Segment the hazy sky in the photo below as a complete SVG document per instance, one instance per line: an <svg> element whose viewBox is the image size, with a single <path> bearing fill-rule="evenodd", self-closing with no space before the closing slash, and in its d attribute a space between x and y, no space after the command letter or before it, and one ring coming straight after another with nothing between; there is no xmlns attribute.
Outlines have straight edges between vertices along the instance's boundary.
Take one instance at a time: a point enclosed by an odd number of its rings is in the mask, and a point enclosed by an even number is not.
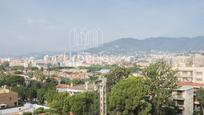
<svg viewBox="0 0 204 115"><path fill-rule="evenodd" d="M142 39L142 38L151 37L164 36L173 37L188 36L188 37L204 35L204 0L0 0L0 55L15 55L33 52L48 51L66 51L70 46L70 41L73 48L81 45L76 45L76 36L73 37L73 30L75 33L80 32L94 32L96 29L98 33L95 37L91 36L89 40L79 41L80 43L97 42L93 39L103 38L104 43L105 42L124 37L132 37Z"/></svg>

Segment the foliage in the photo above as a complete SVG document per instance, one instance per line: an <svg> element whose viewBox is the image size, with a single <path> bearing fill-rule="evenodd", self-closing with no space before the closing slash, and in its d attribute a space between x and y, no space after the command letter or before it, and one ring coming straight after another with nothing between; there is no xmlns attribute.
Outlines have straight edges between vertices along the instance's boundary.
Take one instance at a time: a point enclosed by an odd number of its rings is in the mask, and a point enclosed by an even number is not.
<svg viewBox="0 0 204 115"><path fill-rule="evenodd" d="M1 64L0 69L0 79L1 81L4 77L5 79L6 74L5 73L5 69Z"/></svg>
<svg viewBox="0 0 204 115"><path fill-rule="evenodd" d="M14 87L18 85L23 85L25 80L22 76L10 75L6 75L8 76L4 77L3 82L4 80L4 85L11 86L9 87Z"/></svg>
<svg viewBox="0 0 204 115"><path fill-rule="evenodd" d="M34 72L28 72L26 75L31 78L33 77Z"/></svg>
<svg viewBox="0 0 204 115"><path fill-rule="evenodd" d="M23 112L23 115L32 115L32 112Z"/></svg>
<svg viewBox="0 0 204 115"><path fill-rule="evenodd" d="M114 111L116 115L116 113L120 113L126 115L137 114L141 114L148 113L151 109L151 105L147 102L145 101L145 97L148 93L150 88L149 89L148 82L149 81L142 78L131 77L124 80L122 80L113 87L113 89L112 89L108 99L110 110L110 111Z"/></svg>
<svg viewBox="0 0 204 115"><path fill-rule="evenodd" d="M147 77L150 81L150 94L152 97L151 104L152 102L153 110L153 114L156 115L160 115L162 111L162 107L170 105L169 104L169 99L171 96L172 91L175 87L176 89L176 80L177 82L176 72L171 69L171 67L162 60L158 60L157 62L152 64L143 70L143 75Z"/></svg>
<svg viewBox="0 0 204 115"><path fill-rule="evenodd" d="M129 67L128 70L132 73L139 72L141 70L139 66L135 65L133 67Z"/></svg>
<svg viewBox="0 0 204 115"><path fill-rule="evenodd" d="M46 89L38 89L37 92L37 103L40 104L44 104L45 99Z"/></svg>
<svg viewBox="0 0 204 115"><path fill-rule="evenodd" d="M58 71L62 69L75 69L75 67L62 67L56 66L58 67L49 67L49 70L52 71Z"/></svg>
<svg viewBox="0 0 204 115"><path fill-rule="evenodd" d="M51 78L47 78L43 84L43 88L44 87L48 89L51 89L55 90L55 87L58 83L55 79Z"/></svg>
<svg viewBox="0 0 204 115"><path fill-rule="evenodd" d="M68 114L69 112L70 107L69 106L69 97L67 93L52 93L52 91L50 92L48 92L47 97L48 104L51 108L51 111L54 113L61 114L59 115L64 114Z"/></svg>
<svg viewBox="0 0 204 115"><path fill-rule="evenodd" d="M116 65L109 65L111 66L106 65L102 65L96 64L97 65L92 65L88 67L82 66L79 67L79 69L86 69L90 72L94 72L99 71L102 69L111 69L116 67Z"/></svg>
<svg viewBox="0 0 204 115"><path fill-rule="evenodd" d="M11 89L16 92L17 92L19 96L22 100L22 101L26 101L28 100L32 101L33 99L37 98L37 102L41 104L43 104L43 103L45 100L45 96L47 91L51 89L53 90L54 88L54 86L49 84L50 83L44 82L46 83L42 83L38 81L30 81L30 84L26 85L28 84L23 84L23 85L16 87L18 86L15 86Z"/></svg>
<svg viewBox="0 0 204 115"><path fill-rule="evenodd" d="M36 115L43 113L44 113L44 108L39 108L35 110L34 113L34 114L38 114Z"/></svg>
<svg viewBox="0 0 204 115"><path fill-rule="evenodd" d="M17 71L19 70L22 71L24 70L24 66L14 66L10 68L12 69L10 70Z"/></svg>
<svg viewBox="0 0 204 115"><path fill-rule="evenodd" d="M128 77L130 73L131 72L126 69L127 68L122 67L118 67L116 68L115 68L110 72L106 75L105 76L107 79L107 90L108 92L111 91L112 87L119 81Z"/></svg>
<svg viewBox="0 0 204 115"><path fill-rule="evenodd" d="M40 70L36 67L29 67L25 69L29 70L34 71Z"/></svg>
<svg viewBox="0 0 204 115"><path fill-rule="evenodd" d="M39 81L41 81L45 80L45 76L44 76L42 71L40 70L36 70L38 71L35 71L33 76Z"/></svg>
<svg viewBox="0 0 204 115"><path fill-rule="evenodd" d="M88 92L84 93L79 93L71 97L70 98L70 109L73 113L77 115L81 115L86 113L86 114L90 113L94 114L98 113L98 97L96 93L94 92Z"/></svg>
<svg viewBox="0 0 204 115"><path fill-rule="evenodd" d="M200 88L197 92L196 98L197 98L200 104L201 108L200 113L201 111L201 115L204 111L203 108L204 110L204 88Z"/></svg>
<svg viewBox="0 0 204 115"><path fill-rule="evenodd" d="M70 84L72 83L74 85L84 84L85 82L85 80L76 79L70 80L72 79L62 77L61 79L61 83Z"/></svg>
<svg viewBox="0 0 204 115"><path fill-rule="evenodd" d="M5 61L6 62L3 62L2 66L4 67L2 68L8 69L10 65L11 64L7 61Z"/></svg>

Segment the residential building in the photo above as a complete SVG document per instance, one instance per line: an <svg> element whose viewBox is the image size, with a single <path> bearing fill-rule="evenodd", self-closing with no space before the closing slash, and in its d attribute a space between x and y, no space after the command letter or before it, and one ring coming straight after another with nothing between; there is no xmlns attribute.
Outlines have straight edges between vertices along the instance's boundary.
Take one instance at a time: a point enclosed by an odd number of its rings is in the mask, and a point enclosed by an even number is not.
<svg viewBox="0 0 204 115"><path fill-rule="evenodd" d="M176 68L172 68L175 69L177 72L178 70L178 81L183 82L189 82L200 83L204 83L204 67L178 67Z"/></svg>
<svg viewBox="0 0 204 115"><path fill-rule="evenodd" d="M66 92L68 90L66 89L70 87L70 86L66 84L60 84L56 85L56 88L57 92Z"/></svg>
<svg viewBox="0 0 204 115"><path fill-rule="evenodd" d="M176 105L177 107L178 105L179 110L179 114L182 115L193 115L194 109L194 92L193 87L185 86L183 86L179 88L174 90L172 94L173 99Z"/></svg>
<svg viewBox="0 0 204 115"><path fill-rule="evenodd" d="M73 86L71 85L70 87L57 89L58 92L67 92L71 95L75 95L73 94L83 92L96 91L97 89L97 88L95 84L91 84L85 83L85 84Z"/></svg>
<svg viewBox="0 0 204 115"><path fill-rule="evenodd" d="M4 88L0 88L0 109L9 107L13 107L18 105L18 94L9 90Z"/></svg>

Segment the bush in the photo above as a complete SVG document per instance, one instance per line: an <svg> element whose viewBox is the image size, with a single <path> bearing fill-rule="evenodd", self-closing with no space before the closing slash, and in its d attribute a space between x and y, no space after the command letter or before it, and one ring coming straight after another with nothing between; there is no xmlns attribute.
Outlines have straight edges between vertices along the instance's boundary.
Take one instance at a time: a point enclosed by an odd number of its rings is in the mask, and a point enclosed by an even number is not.
<svg viewBox="0 0 204 115"><path fill-rule="evenodd" d="M32 113L30 112L24 112L23 115L32 115Z"/></svg>
<svg viewBox="0 0 204 115"><path fill-rule="evenodd" d="M34 113L37 114L44 113L44 108L39 108L35 110Z"/></svg>

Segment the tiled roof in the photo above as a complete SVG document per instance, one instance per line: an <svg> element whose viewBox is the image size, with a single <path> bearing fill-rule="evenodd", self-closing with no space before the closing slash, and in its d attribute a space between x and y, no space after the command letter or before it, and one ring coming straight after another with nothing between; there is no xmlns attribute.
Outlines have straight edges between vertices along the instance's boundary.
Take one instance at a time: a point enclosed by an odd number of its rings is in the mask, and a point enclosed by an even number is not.
<svg viewBox="0 0 204 115"><path fill-rule="evenodd" d="M188 86L199 87L203 87L204 85L204 83L200 83L188 82L178 82L177 85L180 86Z"/></svg>

